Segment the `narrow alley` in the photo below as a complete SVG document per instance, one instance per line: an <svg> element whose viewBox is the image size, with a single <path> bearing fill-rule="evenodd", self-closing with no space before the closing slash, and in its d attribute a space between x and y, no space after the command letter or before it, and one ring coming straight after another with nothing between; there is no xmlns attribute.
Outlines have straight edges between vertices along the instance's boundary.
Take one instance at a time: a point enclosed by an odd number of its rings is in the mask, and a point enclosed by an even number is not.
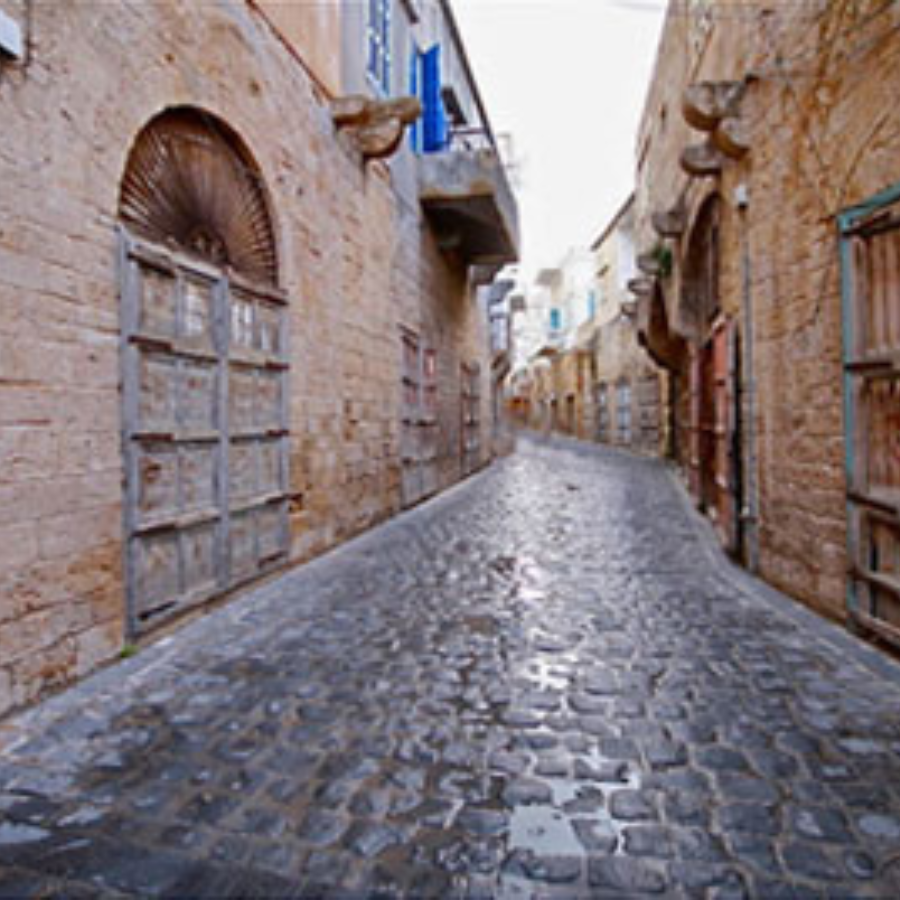
<svg viewBox="0 0 900 900"><path fill-rule="evenodd" d="M795 604L772 602L771 591L728 564L664 466L610 449L523 437L515 454L440 497L302 567L283 575L1 726L0 896L167 896L704 897L897 897L900 888L900 667Z"/></svg>

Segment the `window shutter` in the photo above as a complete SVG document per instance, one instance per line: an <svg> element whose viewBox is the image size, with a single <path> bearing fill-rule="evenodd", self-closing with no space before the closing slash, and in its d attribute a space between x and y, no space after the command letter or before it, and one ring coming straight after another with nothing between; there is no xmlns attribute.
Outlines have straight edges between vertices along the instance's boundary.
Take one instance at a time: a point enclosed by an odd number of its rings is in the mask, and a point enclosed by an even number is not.
<svg viewBox="0 0 900 900"><path fill-rule="evenodd" d="M423 117L423 148L426 153L438 152L447 146L447 133L446 116L441 95L440 45L435 45L422 55L422 98L424 110Z"/></svg>

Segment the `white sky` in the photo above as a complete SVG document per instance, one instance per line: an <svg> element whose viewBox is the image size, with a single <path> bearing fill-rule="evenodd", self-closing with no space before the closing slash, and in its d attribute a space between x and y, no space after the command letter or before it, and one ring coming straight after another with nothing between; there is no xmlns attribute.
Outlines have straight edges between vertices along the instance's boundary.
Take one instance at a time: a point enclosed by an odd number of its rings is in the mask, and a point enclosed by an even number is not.
<svg viewBox="0 0 900 900"><path fill-rule="evenodd" d="M633 185L635 135L651 74L665 5L664 0L454 0L453 6L481 92L495 133L511 132L522 167L519 200L523 239L523 267L527 273L559 263L569 246L590 245L625 200Z"/></svg>

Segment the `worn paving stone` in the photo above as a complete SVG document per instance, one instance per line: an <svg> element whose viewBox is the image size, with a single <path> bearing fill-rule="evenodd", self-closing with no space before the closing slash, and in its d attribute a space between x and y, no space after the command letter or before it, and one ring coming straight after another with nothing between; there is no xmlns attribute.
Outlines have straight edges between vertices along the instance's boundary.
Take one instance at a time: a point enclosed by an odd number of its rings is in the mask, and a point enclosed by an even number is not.
<svg viewBox="0 0 900 900"><path fill-rule="evenodd" d="M894 859L900 839L900 669L872 662L875 653L724 563L664 467L611 450L529 439L508 459L443 496L243 596L92 679L5 723L0 780L0 896L141 897L337 896L510 897L896 898L900 893Z"/></svg>

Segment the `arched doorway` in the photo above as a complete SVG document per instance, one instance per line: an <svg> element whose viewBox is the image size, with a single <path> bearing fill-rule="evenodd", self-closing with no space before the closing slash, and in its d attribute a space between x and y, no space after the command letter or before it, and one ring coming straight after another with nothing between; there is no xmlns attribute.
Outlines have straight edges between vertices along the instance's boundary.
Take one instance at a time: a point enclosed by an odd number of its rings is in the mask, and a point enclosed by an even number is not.
<svg viewBox="0 0 900 900"><path fill-rule="evenodd" d="M740 548L739 375L737 332L732 321L722 314L720 299L720 238L721 200L713 193L701 205L691 230L682 278L680 315L686 330L691 336L688 365L689 403L688 453L691 489L700 506L712 519L725 546L736 553Z"/></svg>
<svg viewBox="0 0 900 900"><path fill-rule="evenodd" d="M161 113L141 131L129 155L120 193L120 285L122 340L125 565L130 632L136 635L285 561L288 553L287 336L286 297L279 288L275 236L260 175L244 145L223 122L199 110L179 108Z"/></svg>

